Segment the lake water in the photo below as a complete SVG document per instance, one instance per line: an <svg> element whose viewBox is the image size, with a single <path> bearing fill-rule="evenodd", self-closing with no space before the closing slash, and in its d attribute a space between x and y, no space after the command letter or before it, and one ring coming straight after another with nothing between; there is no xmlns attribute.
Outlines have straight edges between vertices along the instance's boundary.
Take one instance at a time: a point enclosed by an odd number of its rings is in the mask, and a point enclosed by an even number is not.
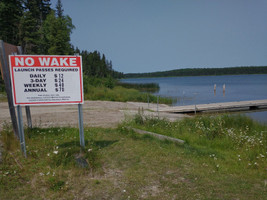
<svg viewBox="0 0 267 200"><path fill-rule="evenodd" d="M178 101L173 105L187 105L200 104L222 102L242 101L249 100L258 100L267 99L267 75L237 75L215 76L205 76L183 77L175 77L153 78L124 79L120 81L122 82L133 83L158 83L161 89L154 95L166 96L175 98ZM262 111L260 112L250 112L246 114L253 118L262 122L267 123L267 111ZM216 93L214 93L214 86L216 83ZM223 92L223 85L225 85L225 95Z"/></svg>

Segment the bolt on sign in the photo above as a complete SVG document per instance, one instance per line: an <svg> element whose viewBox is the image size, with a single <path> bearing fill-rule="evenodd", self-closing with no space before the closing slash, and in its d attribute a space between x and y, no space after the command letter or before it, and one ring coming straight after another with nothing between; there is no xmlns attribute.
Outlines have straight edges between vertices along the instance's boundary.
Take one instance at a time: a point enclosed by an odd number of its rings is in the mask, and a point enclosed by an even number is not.
<svg viewBox="0 0 267 200"><path fill-rule="evenodd" d="M82 64L81 56L59 56L21 55L10 55L9 58L12 87L13 93L14 105L49 105L72 104L78 104L83 103L84 99L83 93Z"/></svg>

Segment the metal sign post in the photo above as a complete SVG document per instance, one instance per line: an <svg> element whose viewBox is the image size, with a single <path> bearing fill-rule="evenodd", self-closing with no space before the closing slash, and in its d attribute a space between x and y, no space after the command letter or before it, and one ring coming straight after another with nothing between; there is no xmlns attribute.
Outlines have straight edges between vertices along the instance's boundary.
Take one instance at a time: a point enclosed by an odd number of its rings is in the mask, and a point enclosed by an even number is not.
<svg viewBox="0 0 267 200"><path fill-rule="evenodd" d="M85 147L84 134L83 121L83 117L82 104L78 104L78 108L79 122L79 128L80 140L80 144L83 149Z"/></svg>
<svg viewBox="0 0 267 200"><path fill-rule="evenodd" d="M13 127L13 130L16 136L19 137L17 121L16 112L13 102L12 91L11 82L9 73L9 69L8 65L7 56L9 53L14 52L16 47L12 45L5 43L1 40L0 41L0 60L2 68L2 74L5 84L5 90L6 90L10 114ZM5 49L5 46L9 48Z"/></svg>
<svg viewBox="0 0 267 200"><path fill-rule="evenodd" d="M18 123L19 134L21 149L24 154L25 158L27 157L26 151L26 147L24 134L23 119L22 114L21 107L19 104L17 107Z"/></svg>
<svg viewBox="0 0 267 200"><path fill-rule="evenodd" d="M80 146L83 148L85 148L84 134L83 119L83 114L82 105L80 102L78 105L79 125L79 130L80 142ZM75 56L79 56L79 54L77 53L75 54L73 55Z"/></svg>
<svg viewBox="0 0 267 200"><path fill-rule="evenodd" d="M26 115L27 119L28 128L32 129L32 122L30 110L30 106L25 106Z"/></svg>

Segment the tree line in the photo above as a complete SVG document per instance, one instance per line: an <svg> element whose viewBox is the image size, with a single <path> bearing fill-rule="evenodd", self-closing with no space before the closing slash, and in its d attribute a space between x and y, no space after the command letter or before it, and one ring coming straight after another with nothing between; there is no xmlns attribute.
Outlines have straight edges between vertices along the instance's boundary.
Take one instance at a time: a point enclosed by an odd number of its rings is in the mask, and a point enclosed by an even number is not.
<svg viewBox="0 0 267 200"><path fill-rule="evenodd" d="M0 39L7 43L22 47L24 54L39 55L71 55L78 53L83 56L83 71L86 76L95 76L100 78L105 77L111 77L118 78L122 77L122 73L116 71L112 69L112 62L106 59L104 53L102 56L100 52L94 51L96 52L80 51L76 46L76 50L71 43L70 36L75 27L70 16L64 14L63 6L61 0L58 0L55 9L52 9L50 0L0 0ZM3 84L2 80L0 80L1 87Z"/></svg>
<svg viewBox="0 0 267 200"><path fill-rule="evenodd" d="M247 67L237 67L217 68L195 68L179 69L167 71L154 72L150 73L129 73L124 75L124 78L131 78L152 77L163 77L184 76L199 76L220 75L231 75L252 74L267 74L267 66L249 66Z"/></svg>
<svg viewBox="0 0 267 200"><path fill-rule="evenodd" d="M92 52L88 52L87 50L80 51L79 49L76 49L75 52L76 53L80 54L82 57L83 67L83 71L84 75L88 77L107 78L109 77L116 78L116 79L123 78L123 74L122 72L118 72L112 69L112 61L107 59L106 60L105 54L100 55L102 54L101 53L97 51Z"/></svg>

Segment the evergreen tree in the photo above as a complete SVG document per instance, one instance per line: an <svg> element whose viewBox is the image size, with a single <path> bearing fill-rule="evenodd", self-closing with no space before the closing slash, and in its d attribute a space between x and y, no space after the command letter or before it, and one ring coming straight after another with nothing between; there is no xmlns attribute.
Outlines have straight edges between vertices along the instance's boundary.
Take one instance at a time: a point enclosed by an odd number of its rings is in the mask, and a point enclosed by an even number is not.
<svg viewBox="0 0 267 200"><path fill-rule="evenodd" d="M51 5L50 0L39 0L40 3L39 6L41 13L40 20L41 18L42 22L45 20L47 16L50 12L51 11L51 7L50 7Z"/></svg>
<svg viewBox="0 0 267 200"><path fill-rule="evenodd" d="M51 11L49 15L47 17L44 23L43 30L44 34L46 38L44 39L48 42L47 43L45 48L47 49L47 53L51 55L56 54L56 55L73 54L74 52L73 48L70 42L70 35L73 29L75 28L70 17L68 16L56 17L55 12L56 11Z"/></svg>
<svg viewBox="0 0 267 200"><path fill-rule="evenodd" d="M78 47L76 47L74 51L74 54L79 54L80 56L81 53ZM74 49L74 48L73 47L73 49Z"/></svg>
<svg viewBox="0 0 267 200"><path fill-rule="evenodd" d="M51 5L50 0L26 0L25 2L25 6L26 10L31 12L34 19L35 18L38 22L40 26L42 23L46 18L49 13L50 13L51 9Z"/></svg>
<svg viewBox="0 0 267 200"><path fill-rule="evenodd" d="M63 6L61 2L61 0L58 0L57 3L56 7L56 11L57 17L62 18L63 17L63 13L64 11Z"/></svg>
<svg viewBox="0 0 267 200"><path fill-rule="evenodd" d="M38 21L37 19L33 17L34 13L30 11L26 11L21 18L20 23L20 45L22 46L24 54L37 54L39 50L40 35L39 30Z"/></svg>
<svg viewBox="0 0 267 200"><path fill-rule="evenodd" d="M13 45L18 45L19 41L19 28L20 18L23 12L23 8L22 5L21 0L1 0L0 3L0 39L8 43L15 44Z"/></svg>
<svg viewBox="0 0 267 200"><path fill-rule="evenodd" d="M41 54L47 54L47 50L46 45L47 41L45 36L44 33L43 28L43 24L46 18L50 12L51 10L51 5L50 0L39 0L40 17L40 26L39 30L40 38L39 45L39 49L38 53Z"/></svg>
<svg viewBox="0 0 267 200"><path fill-rule="evenodd" d="M20 45L23 47L24 53L31 54L44 54L46 53L45 44L46 42L45 37L43 31L43 23L44 21L51 9L50 6L50 0L26 0L24 4L25 6L25 11L22 17L21 16L20 27Z"/></svg>
<svg viewBox="0 0 267 200"><path fill-rule="evenodd" d="M123 74L119 72L114 71L112 68L112 62L107 60L104 54L101 56L100 52L96 51L93 52L83 51L81 53L83 65L83 72L86 77L94 77L101 78L105 77L122 78L123 76ZM77 50L78 49L74 50L77 51Z"/></svg>

